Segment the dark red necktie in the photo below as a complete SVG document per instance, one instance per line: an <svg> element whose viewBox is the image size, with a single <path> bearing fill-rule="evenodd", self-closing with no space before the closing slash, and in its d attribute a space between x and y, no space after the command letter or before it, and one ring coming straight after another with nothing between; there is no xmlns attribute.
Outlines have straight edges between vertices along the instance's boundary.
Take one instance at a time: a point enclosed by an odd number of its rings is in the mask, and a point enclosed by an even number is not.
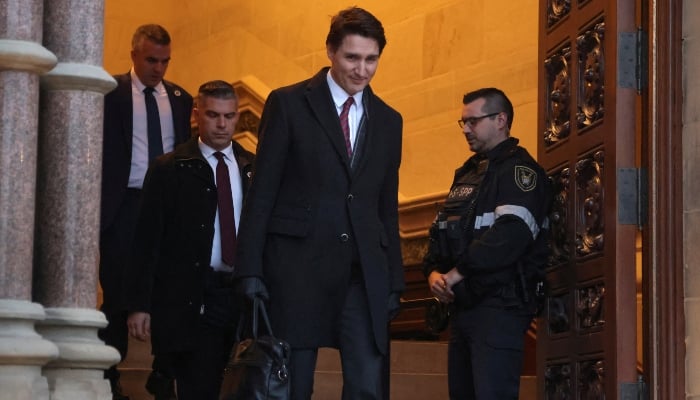
<svg viewBox="0 0 700 400"><path fill-rule="evenodd" d="M218 161L216 171L216 180L218 204L220 229L221 249L223 262L230 266L234 266L236 241L236 231L233 202L230 181L229 171L224 158L224 154L220 152L215 152L214 155Z"/></svg>
<svg viewBox="0 0 700 400"><path fill-rule="evenodd" d="M341 112L339 116L340 120L341 127L343 131L347 152L349 157L353 156L352 155L352 148L350 140L350 131L348 119L349 110L354 103L354 98L349 96L344 104Z"/></svg>

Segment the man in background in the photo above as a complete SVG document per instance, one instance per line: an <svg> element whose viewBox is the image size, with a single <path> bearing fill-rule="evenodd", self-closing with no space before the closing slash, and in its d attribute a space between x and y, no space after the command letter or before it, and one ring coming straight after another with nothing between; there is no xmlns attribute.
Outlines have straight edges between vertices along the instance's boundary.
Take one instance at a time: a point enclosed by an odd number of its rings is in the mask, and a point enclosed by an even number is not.
<svg viewBox="0 0 700 400"><path fill-rule="evenodd" d="M104 97L103 155L100 242L100 263L99 278L103 293L102 311L106 316L109 325L98 333L100 338L118 350L122 360L126 357L128 346L126 314L121 306L124 272L130 257L137 213L144 177L151 161L159 155L174 149L175 145L184 142L190 135L190 120L193 98L182 88L163 79L171 58L170 35L161 25L149 24L138 27L133 35L131 55L133 66L128 73L114 76L118 86ZM159 399L169 399L172 392L172 380L168 378L168 372L160 369L156 358L147 387ZM104 374L110 381L114 400L124 400L129 398L122 394L117 367L113 366Z"/></svg>

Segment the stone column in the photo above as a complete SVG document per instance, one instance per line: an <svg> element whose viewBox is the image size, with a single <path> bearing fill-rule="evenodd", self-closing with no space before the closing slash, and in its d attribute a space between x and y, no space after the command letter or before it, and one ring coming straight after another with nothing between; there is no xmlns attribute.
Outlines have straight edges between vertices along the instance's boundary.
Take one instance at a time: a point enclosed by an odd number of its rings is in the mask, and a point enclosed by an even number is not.
<svg viewBox="0 0 700 400"><path fill-rule="evenodd" d="M41 337L35 330L35 323L45 318L43 306L31 302L32 280L32 263L34 232L38 110L39 106L39 76L52 68L56 63L56 57L41 45L42 31L42 0L0 0L0 172L0 266L0 400L22 400L49 399L47 380L41 374L41 367L58 354L56 346Z"/></svg>
<svg viewBox="0 0 700 400"><path fill-rule="evenodd" d="M119 353L98 339L97 330L107 324L105 316L96 310L102 151L103 95L117 85L114 80L102 67L104 1L47 0L44 4L44 45L58 57L59 63L41 79L41 109L38 158L35 280L34 297L45 306L46 319L38 325L38 331L58 346L59 356L44 368L52 400L67 399L112 399L109 384L103 377L103 370L119 361Z"/></svg>

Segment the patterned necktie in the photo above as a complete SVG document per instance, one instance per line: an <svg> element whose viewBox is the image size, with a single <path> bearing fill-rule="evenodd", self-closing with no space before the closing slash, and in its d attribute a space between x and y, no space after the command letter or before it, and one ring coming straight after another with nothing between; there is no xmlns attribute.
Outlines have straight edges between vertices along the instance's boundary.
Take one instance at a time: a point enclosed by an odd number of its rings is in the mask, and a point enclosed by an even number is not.
<svg viewBox="0 0 700 400"><path fill-rule="evenodd" d="M148 152L148 156L149 164L155 158L163 153L163 148L159 113L156 100L153 94L155 90L153 87L146 87L143 91L145 96L145 100L147 115Z"/></svg>
<svg viewBox="0 0 700 400"><path fill-rule="evenodd" d="M224 154L220 152L215 152L214 155L218 161L216 171L216 178L219 218L222 259L224 263L230 266L234 266L236 241L236 232L233 203L229 172L228 168L224 159Z"/></svg>
<svg viewBox="0 0 700 400"><path fill-rule="evenodd" d="M340 120L341 127L343 131L347 153L350 158L352 155L352 148L350 138L350 131L348 119L348 116L350 108L354 103L354 97L348 97L344 104L341 112L339 116Z"/></svg>

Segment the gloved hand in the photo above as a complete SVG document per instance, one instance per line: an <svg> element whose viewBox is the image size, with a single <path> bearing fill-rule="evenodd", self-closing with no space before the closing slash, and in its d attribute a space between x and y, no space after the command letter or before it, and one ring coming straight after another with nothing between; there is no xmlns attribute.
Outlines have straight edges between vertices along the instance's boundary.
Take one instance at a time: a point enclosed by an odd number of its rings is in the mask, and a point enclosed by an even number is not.
<svg viewBox="0 0 700 400"><path fill-rule="evenodd" d="M265 301L269 300L269 294L263 281L258 277L253 276L241 278L235 283L235 291L239 296L251 301L257 298Z"/></svg>
<svg viewBox="0 0 700 400"><path fill-rule="evenodd" d="M391 292L388 299L388 315L389 321L393 320L399 313L401 308L400 299L400 292Z"/></svg>

